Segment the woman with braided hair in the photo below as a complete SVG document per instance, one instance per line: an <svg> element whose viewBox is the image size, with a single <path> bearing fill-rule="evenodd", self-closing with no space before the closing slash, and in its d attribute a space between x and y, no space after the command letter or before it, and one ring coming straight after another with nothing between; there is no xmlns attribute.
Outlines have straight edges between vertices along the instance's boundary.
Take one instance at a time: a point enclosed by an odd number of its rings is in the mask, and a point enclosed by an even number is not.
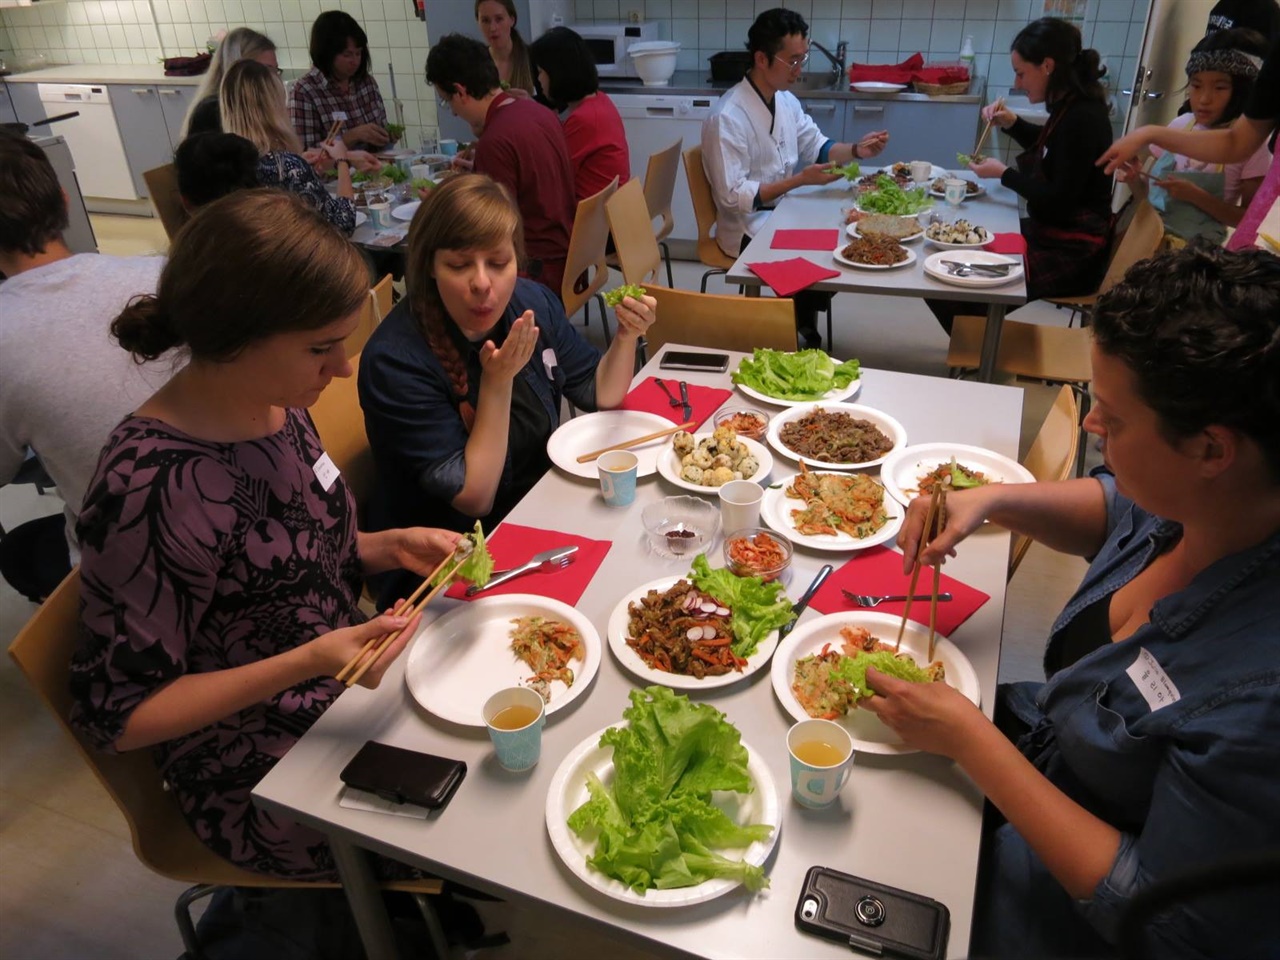
<svg viewBox="0 0 1280 960"><path fill-rule="evenodd" d="M396 526L410 517L431 518L433 526L469 530L477 518L487 527L501 520L550 467L545 443L558 424L562 396L585 410L611 409L622 403L633 373L637 340L654 321L654 298L624 299L616 309L618 327L608 351L602 353L573 330L557 297L541 284L517 276L524 245L519 212L507 191L487 176L467 173L447 181L424 201L409 230L406 270L409 294L373 333L359 361L359 392L380 485L370 518L375 527Z"/></svg>

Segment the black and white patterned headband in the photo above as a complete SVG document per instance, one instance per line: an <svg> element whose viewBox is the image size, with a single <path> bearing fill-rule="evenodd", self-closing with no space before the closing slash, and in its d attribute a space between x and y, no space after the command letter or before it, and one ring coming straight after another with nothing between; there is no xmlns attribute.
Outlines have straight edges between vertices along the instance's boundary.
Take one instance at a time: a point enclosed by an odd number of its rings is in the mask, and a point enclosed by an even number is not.
<svg viewBox="0 0 1280 960"><path fill-rule="evenodd" d="M1190 53L1185 72L1189 77L1196 73L1205 72L1217 72L1252 80L1258 76L1262 61L1260 57L1254 56L1238 50L1225 49Z"/></svg>

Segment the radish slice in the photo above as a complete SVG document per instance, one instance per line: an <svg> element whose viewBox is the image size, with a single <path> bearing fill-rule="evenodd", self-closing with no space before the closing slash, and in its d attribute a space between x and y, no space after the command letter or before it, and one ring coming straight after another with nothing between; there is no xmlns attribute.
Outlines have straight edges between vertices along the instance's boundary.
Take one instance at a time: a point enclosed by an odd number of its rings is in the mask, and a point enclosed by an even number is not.
<svg viewBox="0 0 1280 960"><path fill-rule="evenodd" d="M701 601L700 607L703 612L710 614L715 612L717 608L717 604L713 601Z"/></svg>
<svg viewBox="0 0 1280 960"><path fill-rule="evenodd" d="M728 616L730 613L730 608L723 606L718 606L715 611L716 614L720 616Z"/></svg>
<svg viewBox="0 0 1280 960"><path fill-rule="evenodd" d="M704 640L710 640L716 638L716 631L714 627L708 626L703 626L701 629L701 638Z"/></svg>
<svg viewBox="0 0 1280 960"><path fill-rule="evenodd" d="M704 628L697 626L688 628L686 632L686 636L689 641L694 642L702 638L703 636Z"/></svg>

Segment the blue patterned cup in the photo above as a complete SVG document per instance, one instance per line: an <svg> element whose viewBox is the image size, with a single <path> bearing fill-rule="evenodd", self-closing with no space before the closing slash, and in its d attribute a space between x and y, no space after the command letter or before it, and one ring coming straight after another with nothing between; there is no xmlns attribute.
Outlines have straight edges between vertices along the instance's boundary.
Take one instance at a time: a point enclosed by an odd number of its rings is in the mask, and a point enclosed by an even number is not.
<svg viewBox="0 0 1280 960"><path fill-rule="evenodd" d="M628 506L635 501L638 469L638 459L636 455L627 451L611 451L600 456L596 461L602 494L606 503L610 506Z"/></svg>
<svg viewBox="0 0 1280 960"><path fill-rule="evenodd" d="M493 694L483 705L482 714L495 749L498 762L504 769L515 772L527 771L536 765L540 757L542 729L545 725L545 703L538 693L526 687L510 687Z"/></svg>
<svg viewBox="0 0 1280 960"><path fill-rule="evenodd" d="M787 736L793 798L802 805L814 809L824 808L833 803L847 780L853 764L853 739L844 727L831 721L815 719L800 722L791 727Z"/></svg>

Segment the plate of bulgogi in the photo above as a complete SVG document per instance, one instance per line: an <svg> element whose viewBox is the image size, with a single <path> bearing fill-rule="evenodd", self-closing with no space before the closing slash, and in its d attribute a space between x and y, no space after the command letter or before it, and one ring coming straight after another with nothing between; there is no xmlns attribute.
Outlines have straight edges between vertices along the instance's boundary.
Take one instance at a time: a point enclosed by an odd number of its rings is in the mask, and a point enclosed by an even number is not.
<svg viewBox="0 0 1280 960"><path fill-rule="evenodd" d="M890 452L907 444L906 428L887 414L871 407L845 403L819 403L791 408L773 417L767 435L768 444L786 458L820 468L844 471L878 466Z"/></svg>
<svg viewBox="0 0 1280 960"><path fill-rule="evenodd" d="M893 238L877 234L872 236L860 236L849 243L833 251L833 258L841 264L860 269L885 270L909 265L916 260L916 254Z"/></svg>
<svg viewBox="0 0 1280 960"><path fill-rule="evenodd" d="M800 474L790 480L766 489L761 507L761 517L765 524L785 536L796 544L823 551L846 552L868 548L892 540L900 529L905 513L903 506L885 493L885 488L875 479L864 473L827 473L808 469L802 462Z"/></svg>

